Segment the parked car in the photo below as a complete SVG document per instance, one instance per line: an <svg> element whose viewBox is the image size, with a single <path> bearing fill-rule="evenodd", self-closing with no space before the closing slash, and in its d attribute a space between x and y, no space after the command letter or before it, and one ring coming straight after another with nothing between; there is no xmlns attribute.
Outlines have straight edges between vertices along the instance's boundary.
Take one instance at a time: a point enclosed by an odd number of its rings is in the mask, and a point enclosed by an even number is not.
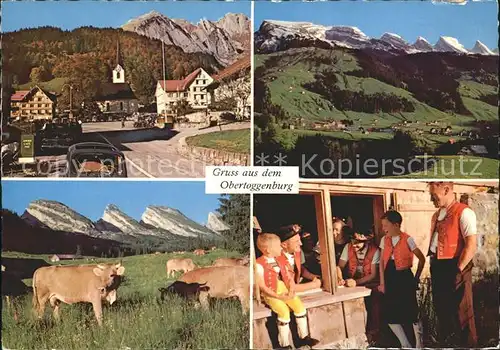
<svg viewBox="0 0 500 350"><path fill-rule="evenodd" d="M68 150L66 158L67 163L65 177L127 177L127 173L126 160L124 154L114 146L109 144L96 142L83 142L71 146Z"/></svg>
<svg viewBox="0 0 500 350"><path fill-rule="evenodd" d="M82 133L82 128L80 124L76 122L70 122L72 123L61 124L47 123L38 131L37 136L39 140L41 149L67 148L76 142L78 142L80 137Z"/></svg>

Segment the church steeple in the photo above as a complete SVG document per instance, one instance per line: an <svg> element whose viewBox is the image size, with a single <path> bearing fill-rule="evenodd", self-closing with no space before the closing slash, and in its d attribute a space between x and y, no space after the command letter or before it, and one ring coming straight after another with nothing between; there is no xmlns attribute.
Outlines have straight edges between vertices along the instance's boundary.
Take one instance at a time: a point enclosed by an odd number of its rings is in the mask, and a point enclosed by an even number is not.
<svg viewBox="0 0 500 350"><path fill-rule="evenodd" d="M113 71L113 83L125 83L125 72L123 68L120 64L120 56L119 41L117 41L116 64L116 66Z"/></svg>

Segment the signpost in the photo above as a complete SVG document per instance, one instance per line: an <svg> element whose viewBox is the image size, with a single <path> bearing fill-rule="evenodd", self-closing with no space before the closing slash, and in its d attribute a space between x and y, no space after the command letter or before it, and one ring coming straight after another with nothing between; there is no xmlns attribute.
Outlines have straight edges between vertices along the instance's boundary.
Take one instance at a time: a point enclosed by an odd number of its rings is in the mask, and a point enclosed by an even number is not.
<svg viewBox="0 0 500 350"><path fill-rule="evenodd" d="M34 139L35 139L33 134L22 134L21 136L20 155L19 159L19 163L35 163L35 159L34 150L35 150L34 143Z"/></svg>

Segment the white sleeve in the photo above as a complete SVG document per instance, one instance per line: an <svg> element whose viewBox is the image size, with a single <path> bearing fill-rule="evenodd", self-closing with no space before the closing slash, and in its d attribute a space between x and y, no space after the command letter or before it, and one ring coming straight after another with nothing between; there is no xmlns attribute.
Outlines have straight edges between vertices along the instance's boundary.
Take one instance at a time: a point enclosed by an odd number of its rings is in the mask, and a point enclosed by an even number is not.
<svg viewBox="0 0 500 350"><path fill-rule="evenodd" d="M384 235L381 239L379 247L382 251L384 248L384 241L385 237Z"/></svg>
<svg viewBox="0 0 500 350"><path fill-rule="evenodd" d="M407 241L409 247L412 252L417 248L417 246L413 238L413 237L410 236Z"/></svg>
<svg viewBox="0 0 500 350"><path fill-rule="evenodd" d="M257 273L262 279L264 275L264 269L262 265L258 264L256 264Z"/></svg>
<svg viewBox="0 0 500 350"><path fill-rule="evenodd" d="M380 262L380 251L378 248L374 255L372 260L372 264L379 264Z"/></svg>
<svg viewBox="0 0 500 350"><path fill-rule="evenodd" d="M469 208L465 208L462 213L460 219L460 230L464 238L465 237L478 234L477 233L476 218L476 215L473 210Z"/></svg>
<svg viewBox="0 0 500 350"><path fill-rule="evenodd" d="M348 260L348 250L349 244L346 244L343 249L342 253L341 254L340 260L343 260L347 262Z"/></svg>

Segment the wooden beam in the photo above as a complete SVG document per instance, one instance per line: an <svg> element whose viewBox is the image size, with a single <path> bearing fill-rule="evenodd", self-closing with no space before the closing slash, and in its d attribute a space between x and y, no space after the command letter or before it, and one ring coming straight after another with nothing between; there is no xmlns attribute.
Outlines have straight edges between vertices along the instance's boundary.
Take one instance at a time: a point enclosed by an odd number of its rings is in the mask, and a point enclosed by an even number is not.
<svg viewBox="0 0 500 350"><path fill-rule="evenodd" d="M318 238L320 247L320 258L323 287L327 292L333 293L334 289L332 288L331 279L331 273L329 265L328 254L329 249L327 240L328 230L326 222L327 222L327 214L326 209L323 204L323 199L324 191L316 191L314 194L316 217L318 234Z"/></svg>
<svg viewBox="0 0 500 350"><path fill-rule="evenodd" d="M321 199L322 197L322 205L324 209L326 233L326 253L328 268L329 275L330 291L335 294L337 290L337 276L335 248L334 240L333 235L333 228L330 191L327 189L323 189Z"/></svg>

